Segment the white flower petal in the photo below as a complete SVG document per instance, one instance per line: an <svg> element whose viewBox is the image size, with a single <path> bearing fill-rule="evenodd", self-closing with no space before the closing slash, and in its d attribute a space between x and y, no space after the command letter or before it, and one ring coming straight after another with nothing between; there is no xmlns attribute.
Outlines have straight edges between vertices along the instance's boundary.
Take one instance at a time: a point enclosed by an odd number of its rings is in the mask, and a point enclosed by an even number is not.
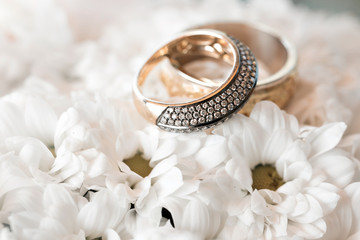
<svg viewBox="0 0 360 240"><path fill-rule="evenodd" d="M123 200L119 201L119 200L114 194L107 190L101 190L93 195L93 199L88 203L81 209L77 218L78 223L80 228L84 230L87 237L94 238L102 236L107 229L111 228L115 228L121 221L128 210L130 205Z"/></svg>
<svg viewBox="0 0 360 240"><path fill-rule="evenodd" d="M272 133L279 129L284 129L288 130L291 134L295 136L298 132L298 123L295 117L287 114L279 109L279 107L272 102L268 101L263 101L256 104L253 109L249 117L254 120L260 124L268 133Z"/></svg>
<svg viewBox="0 0 360 240"><path fill-rule="evenodd" d="M337 205L340 198L340 197L337 193L339 189L332 185L328 183L322 183L318 185L319 186L308 188L306 192L306 193L312 195L321 205L325 216L326 215L327 215L333 211Z"/></svg>
<svg viewBox="0 0 360 240"><path fill-rule="evenodd" d="M171 155L175 150L177 146L177 143L175 139L171 138L167 139L165 140L167 141L161 141L153 156L151 157L151 161L157 161L165 158Z"/></svg>
<svg viewBox="0 0 360 240"><path fill-rule="evenodd" d="M276 131L272 133L271 132L270 138L268 138L263 149L261 158L263 163L268 164L274 164L280 157L285 150L289 147L292 142L292 138L288 132L282 129L280 129Z"/></svg>
<svg viewBox="0 0 360 240"><path fill-rule="evenodd" d="M211 135L206 138L206 141L203 147L199 150L195 156L195 160L196 160L200 167L201 171L205 171L211 169L215 167L225 160L228 156L228 150L226 140L224 137L215 135Z"/></svg>
<svg viewBox="0 0 360 240"><path fill-rule="evenodd" d="M341 122L339 123L329 123L319 128L314 129L305 137L305 141L310 143L312 147L311 151L310 156L315 156L325 152L335 147L340 141L346 129L346 124Z"/></svg>
<svg viewBox="0 0 360 240"><path fill-rule="evenodd" d="M149 176L151 178L157 177L167 172L173 167L176 165L177 161L177 156L175 155L171 155L171 156L161 161L155 165L155 166L150 173Z"/></svg>
<svg viewBox="0 0 360 240"><path fill-rule="evenodd" d="M6 139L6 144L8 148L13 150L17 152L17 153L21 159L27 166L35 168L45 172L48 172L50 168L54 161L54 158L52 154L44 143L39 140L35 138L27 137L12 137Z"/></svg>
<svg viewBox="0 0 360 240"><path fill-rule="evenodd" d="M340 191L341 198L337 205L335 210L325 217L325 219L327 226L327 230L322 239L325 240L331 240L346 239L349 235L351 229L352 223L352 210L350 200L345 191Z"/></svg>
<svg viewBox="0 0 360 240"><path fill-rule="evenodd" d="M343 188L351 182L355 174L356 165L350 158L345 155L345 153L338 149L334 149L332 150L320 155L318 155L310 160L311 165L312 164L313 168L320 169L325 172L328 177L327 181L341 188Z"/></svg>
<svg viewBox="0 0 360 240"><path fill-rule="evenodd" d="M229 176L230 176L235 180L237 181L237 185L241 188L239 190L243 189L252 192L252 182L253 184L252 174L250 169L247 165L245 160L240 158L235 161L236 160L232 159L226 164L225 169ZM228 185L224 183L220 184L223 186L227 186ZM230 188L229 190L232 192Z"/></svg>
<svg viewBox="0 0 360 240"><path fill-rule="evenodd" d="M195 233L205 237L206 236L211 237L211 233L210 235L209 232L215 230L211 228L215 221L213 223L212 220L214 219L210 219L210 214L208 209L207 206L205 206L203 202L194 199L189 202L184 209L183 215L182 217L181 224L175 225L177 228Z"/></svg>
<svg viewBox="0 0 360 240"><path fill-rule="evenodd" d="M0 114L0 140L2 141L8 137L22 135L26 133L25 128L25 120L20 108L16 105L12 103L4 101L0 101L0 112L3 114Z"/></svg>
<svg viewBox="0 0 360 240"><path fill-rule="evenodd" d="M160 199L174 192L178 189L180 188L183 183L183 179L181 171L177 168L174 167L167 172L163 174L157 179L156 178L156 183L153 184L153 188L156 190L157 194Z"/></svg>
<svg viewBox="0 0 360 240"><path fill-rule="evenodd" d="M121 240L120 236L112 229L107 229L102 237L103 240Z"/></svg>
<svg viewBox="0 0 360 240"><path fill-rule="evenodd" d="M54 145L54 136L58 118L55 112L49 103L38 97L29 97L26 103L25 110L25 123L30 135L38 138L44 142L48 146Z"/></svg>
<svg viewBox="0 0 360 240"><path fill-rule="evenodd" d="M199 137L205 137L201 135L188 134L190 135L188 136L181 136L181 135L177 137L177 141L178 141L176 150L175 154L179 156L181 158L185 158L195 154L198 152L201 146L201 138Z"/></svg>
<svg viewBox="0 0 360 240"><path fill-rule="evenodd" d="M269 209L265 200L257 190L254 190L251 195L251 210L258 215L263 216L268 216L272 214L271 210Z"/></svg>
<svg viewBox="0 0 360 240"><path fill-rule="evenodd" d="M306 239L317 239L322 237L326 231L326 224L324 220L320 219L312 223L307 223L307 224L290 221L288 224L288 232L295 236L302 237Z"/></svg>
<svg viewBox="0 0 360 240"><path fill-rule="evenodd" d="M305 198L300 201L298 201L298 203L295 209L298 208L301 214L299 215L296 214L298 211L295 210L290 214L289 219L298 223L304 223L302 224L312 223L323 217L323 211L320 204L315 198L310 195L304 194Z"/></svg>
<svg viewBox="0 0 360 240"><path fill-rule="evenodd" d="M358 233L360 232L360 213L359 209L360 195L360 182L356 182L349 185L345 188L345 192L346 192L350 199L351 204L352 208L353 218L353 222L351 230L351 234Z"/></svg>

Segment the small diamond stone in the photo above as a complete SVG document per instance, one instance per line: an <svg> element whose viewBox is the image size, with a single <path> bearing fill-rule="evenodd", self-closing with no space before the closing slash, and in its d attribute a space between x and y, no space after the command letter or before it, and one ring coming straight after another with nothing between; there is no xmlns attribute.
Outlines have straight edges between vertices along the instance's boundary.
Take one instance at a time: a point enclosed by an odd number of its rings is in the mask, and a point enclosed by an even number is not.
<svg viewBox="0 0 360 240"><path fill-rule="evenodd" d="M180 113L179 115L179 119L182 120L186 119L185 118L185 114L184 113Z"/></svg>
<svg viewBox="0 0 360 240"><path fill-rule="evenodd" d="M184 120L182 123L183 126L189 126L189 120Z"/></svg>
<svg viewBox="0 0 360 240"><path fill-rule="evenodd" d="M210 106L213 106L215 104L214 100L210 100L209 103Z"/></svg>
<svg viewBox="0 0 360 240"><path fill-rule="evenodd" d="M168 108L167 111L169 113L171 113L175 110L172 108Z"/></svg>
<svg viewBox="0 0 360 240"><path fill-rule="evenodd" d="M250 74L253 78L254 76L255 78L256 74L255 72L251 72Z"/></svg>
<svg viewBox="0 0 360 240"><path fill-rule="evenodd" d="M190 125L194 126L195 125L197 124L197 119L193 119L190 121Z"/></svg>
<svg viewBox="0 0 360 240"><path fill-rule="evenodd" d="M175 113L174 112L171 116L171 117L174 121L177 117L177 114Z"/></svg>
<svg viewBox="0 0 360 240"><path fill-rule="evenodd" d="M233 92L232 96L235 98L237 98L239 96L238 92Z"/></svg>
<svg viewBox="0 0 360 240"><path fill-rule="evenodd" d="M245 100L245 95L243 94L240 95L240 99L241 101Z"/></svg>
<svg viewBox="0 0 360 240"><path fill-rule="evenodd" d="M232 111L234 109L234 105L231 103L227 106L229 111Z"/></svg>
<svg viewBox="0 0 360 240"><path fill-rule="evenodd" d="M239 99L235 99L234 101L234 105L239 106L240 104L240 100Z"/></svg>
<svg viewBox="0 0 360 240"><path fill-rule="evenodd" d="M160 121L161 123L166 124L167 120L165 117L162 117Z"/></svg>
<svg viewBox="0 0 360 240"><path fill-rule="evenodd" d="M174 125L174 120L170 119L168 121L168 125Z"/></svg>
<svg viewBox="0 0 360 240"><path fill-rule="evenodd" d="M200 113L201 116L205 116L207 113L207 111L205 110L201 110Z"/></svg>
<svg viewBox="0 0 360 240"><path fill-rule="evenodd" d="M221 106L225 107L227 105L227 101L226 100L222 100L224 101L221 101Z"/></svg>
<svg viewBox="0 0 360 240"><path fill-rule="evenodd" d="M232 92L231 89L227 89L226 92L229 96Z"/></svg>
<svg viewBox="0 0 360 240"><path fill-rule="evenodd" d="M241 82L241 86L244 87L246 86L246 81L242 81L244 82Z"/></svg>
<svg viewBox="0 0 360 240"><path fill-rule="evenodd" d="M206 121L209 122L213 120L213 116L211 115L207 115L206 117Z"/></svg>
<svg viewBox="0 0 360 240"><path fill-rule="evenodd" d="M170 118L170 114L166 112L167 113L164 113L163 117L167 119Z"/></svg>
<svg viewBox="0 0 360 240"><path fill-rule="evenodd" d="M240 85L240 81L239 80L235 80L235 85L238 86Z"/></svg>
<svg viewBox="0 0 360 240"><path fill-rule="evenodd" d="M194 108L198 111L202 110L201 109L201 106L199 105L198 105Z"/></svg>
<svg viewBox="0 0 360 240"><path fill-rule="evenodd" d="M192 106L190 107L189 108L189 112L194 112L195 110L196 109Z"/></svg>
<svg viewBox="0 0 360 240"><path fill-rule="evenodd" d="M251 89L252 87L252 85L248 83L247 86L248 89Z"/></svg>
<svg viewBox="0 0 360 240"><path fill-rule="evenodd" d="M183 109L182 107L182 112L185 113L189 112L188 111L188 108L184 107Z"/></svg>
<svg viewBox="0 0 360 240"><path fill-rule="evenodd" d="M178 107L176 107L175 110L176 113L180 113L181 109Z"/></svg>
<svg viewBox="0 0 360 240"><path fill-rule="evenodd" d="M217 111L221 109L221 108L220 104L216 104L214 108L216 109L214 110L218 110Z"/></svg>
<svg viewBox="0 0 360 240"><path fill-rule="evenodd" d="M205 118L204 117L200 117L198 121L200 124L204 123L205 122Z"/></svg>
<svg viewBox="0 0 360 240"><path fill-rule="evenodd" d="M227 100L229 103L233 101L233 97L231 96L230 95L227 99Z"/></svg>
<svg viewBox="0 0 360 240"><path fill-rule="evenodd" d="M227 109L226 108L222 108L221 110L221 114L225 115L227 113Z"/></svg>
<svg viewBox="0 0 360 240"><path fill-rule="evenodd" d="M218 104L221 100L220 97L216 97L215 100Z"/></svg>
<svg viewBox="0 0 360 240"><path fill-rule="evenodd" d="M186 112L186 119L192 119L192 114L188 112L187 114Z"/></svg>
<svg viewBox="0 0 360 240"><path fill-rule="evenodd" d="M231 87L231 90L235 91L236 89L237 88L235 84L234 83Z"/></svg>
<svg viewBox="0 0 360 240"><path fill-rule="evenodd" d="M213 107L209 107L207 110L209 114L210 112L210 114L214 112L214 108Z"/></svg>
<svg viewBox="0 0 360 240"><path fill-rule="evenodd" d="M221 96L222 99L224 99L228 96L224 93L222 93Z"/></svg>
<svg viewBox="0 0 360 240"><path fill-rule="evenodd" d="M180 120L176 120L175 122L175 126L181 126L181 121Z"/></svg>
<svg viewBox="0 0 360 240"><path fill-rule="evenodd" d="M214 115L215 118L219 118L221 116L220 112L215 112Z"/></svg>
<svg viewBox="0 0 360 240"><path fill-rule="evenodd" d="M206 102L202 104L202 106L205 110L208 106L208 105Z"/></svg>
<svg viewBox="0 0 360 240"><path fill-rule="evenodd" d="M194 112L193 115L194 118L199 118L199 116L200 116L198 112Z"/></svg>

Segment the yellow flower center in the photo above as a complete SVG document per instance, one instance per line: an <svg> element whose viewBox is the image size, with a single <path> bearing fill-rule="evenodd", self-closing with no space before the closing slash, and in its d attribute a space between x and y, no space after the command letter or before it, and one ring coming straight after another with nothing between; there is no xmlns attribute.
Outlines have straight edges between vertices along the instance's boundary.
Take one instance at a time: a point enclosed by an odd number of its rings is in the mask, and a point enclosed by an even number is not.
<svg viewBox="0 0 360 240"><path fill-rule="evenodd" d="M149 161L143 158L141 154L139 152L132 157L124 160L123 162L128 165L131 170L141 176L144 177L148 176L152 170L152 169L149 165Z"/></svg>
<svg viewBox="0 0 360 240"><path fill-rule="evenodd" d="M279 175L276 170L276 168L270 165L266 165L258 164L252 171L252 175L253 183L252 185L253 189L259 189L257 190L264 189L269 189L274 191L278 189L279 187L285 183L281 177Z"/></svg>

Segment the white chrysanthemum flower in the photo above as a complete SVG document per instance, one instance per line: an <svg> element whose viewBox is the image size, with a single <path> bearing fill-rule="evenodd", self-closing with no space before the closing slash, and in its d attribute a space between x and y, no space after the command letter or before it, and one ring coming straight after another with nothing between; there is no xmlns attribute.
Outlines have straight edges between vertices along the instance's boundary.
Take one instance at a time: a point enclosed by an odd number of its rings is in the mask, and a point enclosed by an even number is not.
<svg viewBox="0 0 360 240"><path fill-rule="evenodd" d="M100 97L93 101L89 96L82 96L78 94L73 101L73 106L61 115L55 133L55 145L57 157L51 172L61 180L69 183L74 187L79 188L87 178L92 179L99 177L100 183L104 183L104 174L113 171L118 171L118 166L117 161L119 157L117 151L118 146L125 147L120 144L121 138L125 138L126 133L131 132L132 124L129 120L129 114L123 110L124 107L114 105ZM128 138L128 148L136 144L134 139Z"/></svg>
<svg viewBox="0 0 360 240"><path fill-rule="evenodd" d="M0 168L0 223L11 231L3 229L0 234L10 236L16 239L84 239L84 235L82 231L76 224L76 218L81 207L86 203L86 199L81 197L58 184L53 184L57 181L45 173L50 168L53 157L50 151L37 139L15 137L8 140L5 146L1 147Z"/></svg>
<svg viewBox="0 0 360 240"><path fill-rule="evenodd" d="M263 102L256 105L249 118L239 116L215 130L215 133L228 137L232 159L227 162L225 167L217 172L217 181L227 197L229 218L221 236L230 237L240 233L247 238L256 238L262 236L267 239L296 236L307 238L319 238L326 232L324 217L334 210L339 200L338 187L343 188L352 181L355 173L354 162L340 149L335 148L340 140L345 129L345 125L341 123L328 124L318 128L299 128L296 119L292 116L280 111L277 106L269 102ZM234 190L230 192L225 183L229 183Z"/></svg>
<svg viewBox="0 0 360 240"><path fill-rule="evenodd" d="M137 210L142 209L144 212L151 209L152 205L146 202L151 201L156 201L176 191L183 183L183 177L181 171L176 167L177 157L174 150L170 153L163 147L159 147L159 138L161 131L155 126L150 126L129 106L128 102L121 103L114 103L97 96L93 99L86 96L76 96L74 107L70 108L60 117L55 136L55 146L57 150L57 157L50 173L57 178L69 184L74 188L80 189L80 193L84 194L88 190L96 191L106 187L118 196L123 195L133 204Z"/></svg>

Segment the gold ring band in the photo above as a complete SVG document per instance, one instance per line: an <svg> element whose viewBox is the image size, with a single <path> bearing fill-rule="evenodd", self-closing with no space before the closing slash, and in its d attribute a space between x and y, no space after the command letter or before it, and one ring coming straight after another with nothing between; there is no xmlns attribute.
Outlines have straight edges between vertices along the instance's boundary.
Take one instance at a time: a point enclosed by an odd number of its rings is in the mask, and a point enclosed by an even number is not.
<svg viewBox="0 0 360 240"><path fill-rule="evenodd" d="M256 85L257 79L257 64L254 56L247 46L235 39L222 32L211 30L204 30L200 29L185 32L155 52L144 65L140 71L136 82L133 89L133 95L135 104L139 112L147 119L166 131L177 132L189 132L203 130L213 126L226 120L239 110L247 101ZM204 96L184 102L179 102L173 103L151 97L145 96L143 89L151 73L162 61L167 60L173 65L180 67L203 57L219 60L232 66L231 70L225 81L218 86L210 91Z"/></svg>

